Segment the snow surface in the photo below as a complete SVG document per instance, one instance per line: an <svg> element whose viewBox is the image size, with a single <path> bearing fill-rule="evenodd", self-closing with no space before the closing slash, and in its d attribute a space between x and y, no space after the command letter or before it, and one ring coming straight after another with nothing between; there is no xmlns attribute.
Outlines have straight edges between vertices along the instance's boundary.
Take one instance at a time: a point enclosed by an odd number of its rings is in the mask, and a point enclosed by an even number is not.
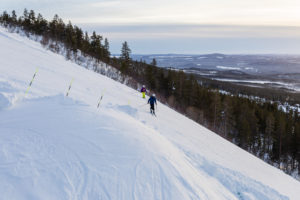
<svg viewBox="0 0 300 200"><path fill-rule="evenodd" d="M300 199L300 182L267 164L182 115L159 103L156 117L151 116L146 102L138 92L99 74L95 73L66 60L61 56L45 50L39 44L16 34L9 33L0 27L0 199L146 199L202 199L217 200L228 199L255 200ZM25 91L37 67L39 69L31 88L26 96ZM64 96L73 77L74 81L68 98ZM97 109L98 100L103 92L104 96L99 109Z"/></svg>

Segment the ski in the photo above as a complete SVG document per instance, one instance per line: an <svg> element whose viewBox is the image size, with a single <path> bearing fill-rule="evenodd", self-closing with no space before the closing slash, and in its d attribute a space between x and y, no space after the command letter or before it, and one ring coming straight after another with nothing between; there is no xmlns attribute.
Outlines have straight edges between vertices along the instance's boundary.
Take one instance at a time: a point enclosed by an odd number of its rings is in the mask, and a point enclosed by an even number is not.
<svg viewBox="0 0 300 200"><path fill-rule="evenodd" d="M150 114L153 116L157 117L155 113L156 112L150 111Z"/></svg>

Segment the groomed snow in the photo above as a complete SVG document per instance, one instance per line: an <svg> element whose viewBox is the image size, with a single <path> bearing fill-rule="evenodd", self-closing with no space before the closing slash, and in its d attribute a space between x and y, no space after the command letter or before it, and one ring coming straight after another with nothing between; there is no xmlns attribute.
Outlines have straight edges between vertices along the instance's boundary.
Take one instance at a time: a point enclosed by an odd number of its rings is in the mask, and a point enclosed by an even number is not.
<svg viewBox="0 0 300 200"><path fill-rule="evenodd" d="M159 103L156 118L150 115L146 102L138 92L108 78L95 73L66 60L61 56L45 50L39 44L0 28L0 199L125 199L166 199L179 200L186 199L233 200L237 199L254 200L300 199L300 182L267 164L178 113ZM28 95L24 94L37 66L39 69ZM73 77L74 81L68 98L64 96ZM98 100L103 92L104 96L99 109L97 109Z"/></svg>

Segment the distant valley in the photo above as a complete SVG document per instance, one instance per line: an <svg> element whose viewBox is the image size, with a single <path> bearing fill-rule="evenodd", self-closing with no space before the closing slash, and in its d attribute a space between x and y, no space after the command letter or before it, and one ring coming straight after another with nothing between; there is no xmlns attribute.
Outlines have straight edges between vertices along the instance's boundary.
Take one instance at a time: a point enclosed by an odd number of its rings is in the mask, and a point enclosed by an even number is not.
<svg viewBox="0 0 300 200"><path fill-rule="evenodd" d="M250 87L267 88L271 88L279 90L284 90L290 92L300 92L300 55L233 55L215 54L193 55L169 54L156 54L152 55L134 55L132 56L134 60L142 60L150 64L154 58L157 62L157 66L169 68L174 70L179 69L183 70L187 73L191 73L201 77L204 77L208 79L231 83Z"/></svg>

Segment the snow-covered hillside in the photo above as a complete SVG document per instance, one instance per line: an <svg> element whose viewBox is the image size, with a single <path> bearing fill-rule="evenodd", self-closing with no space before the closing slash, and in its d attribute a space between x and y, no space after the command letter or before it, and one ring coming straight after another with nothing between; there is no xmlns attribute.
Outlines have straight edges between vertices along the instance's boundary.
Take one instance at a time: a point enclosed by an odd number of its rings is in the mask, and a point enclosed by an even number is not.
<svg viewBox="0 0 300 200"><path fill-rule="evenodd" d="M119 199L173 199L199 199L220 200L251 199L266 200L287 199L300 200L300 182L267 164L178 113L159 103L156 117L150 116L148 105L138 92L108 78L95 73L66 60L61 56L45 50L39 44L16 34L9 33L0 27L0 199ZM25 92L37 67L39 69L29 92L25 96ZM69 97L64 97L72 79L74 79ZM100 95L104 94L100 107L96 109Z"/></svg>

